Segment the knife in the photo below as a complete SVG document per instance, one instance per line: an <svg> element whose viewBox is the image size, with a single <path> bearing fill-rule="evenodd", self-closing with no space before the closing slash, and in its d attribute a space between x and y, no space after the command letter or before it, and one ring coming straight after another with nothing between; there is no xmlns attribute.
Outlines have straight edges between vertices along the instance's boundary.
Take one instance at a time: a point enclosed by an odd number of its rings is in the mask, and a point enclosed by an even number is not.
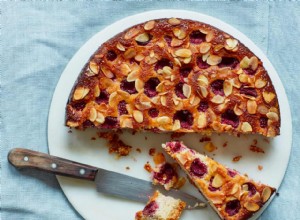
<svg viewBox="0 0 300 220"><path fill-rule="evenodd" d="M8 159L11 164L17 168L32 168L52 173L63 176L67 176L69 177L83 179L95 182L97 191L107 194L141 202L146 203L151 195L157 190L164 194L181 200L187 203L186 209L197 209L206 207L206 203L193 196L178 190L165 190L163 186L153 185L151 182L139 179L115 172L99 168L84 164L58 157L27 149L19 148L13 148L8 155Z"/></svg>

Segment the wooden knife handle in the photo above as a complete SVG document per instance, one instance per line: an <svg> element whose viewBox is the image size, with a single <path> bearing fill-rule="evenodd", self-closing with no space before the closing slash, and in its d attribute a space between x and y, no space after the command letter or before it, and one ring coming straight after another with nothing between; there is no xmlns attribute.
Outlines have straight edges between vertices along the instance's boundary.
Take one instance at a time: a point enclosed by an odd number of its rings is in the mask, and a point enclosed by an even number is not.
<svg viewBox="0 0 300 220"><path fill-rule="evenodd" d="M89 180L93 181L98 169L95 167L65 159L53 156L39 152L21 148L15 148L10 151L8 155L8 159L10 163L14 166L18 168L33 168L52 173L59 175L77 178Z"/></svg>

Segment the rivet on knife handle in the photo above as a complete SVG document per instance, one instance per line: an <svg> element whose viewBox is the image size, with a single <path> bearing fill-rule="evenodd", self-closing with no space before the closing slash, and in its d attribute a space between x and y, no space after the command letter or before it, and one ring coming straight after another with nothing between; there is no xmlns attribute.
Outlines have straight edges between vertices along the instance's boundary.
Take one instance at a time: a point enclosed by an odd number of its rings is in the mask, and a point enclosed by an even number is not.
<svg viewBox="0 0 300 220"><path fill-rule="evenodd" d="M72 177L89 180L93 181L95 178L97 172L97 168L95 167L79 163L69 160L65 159L34 151L26 149L20 148L15 148L10 151L8 155L8 159L11 164L18 168L32 168L60 175Z"/></svg>

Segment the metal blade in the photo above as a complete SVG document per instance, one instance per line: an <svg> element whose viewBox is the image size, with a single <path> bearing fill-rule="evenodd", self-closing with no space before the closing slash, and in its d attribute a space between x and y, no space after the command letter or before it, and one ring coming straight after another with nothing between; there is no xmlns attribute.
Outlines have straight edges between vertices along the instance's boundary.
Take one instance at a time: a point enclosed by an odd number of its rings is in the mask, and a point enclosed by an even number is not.
<svg viewBox="0 0 300 220"><path fill-rule="evenodd" d="M150 196L158 189L162 194L173 197L177 199L181 199L183 201L187 204L186 208L189 209L201 208L206 207L206 203L202 202L197 198L178 190L171 190L167 191L161 186L153 185L151 182L135 178L115 172L102 169L98 169L98 171L95 180L96 185L99 192L116 196L145 203L148 201Z"/></svg>

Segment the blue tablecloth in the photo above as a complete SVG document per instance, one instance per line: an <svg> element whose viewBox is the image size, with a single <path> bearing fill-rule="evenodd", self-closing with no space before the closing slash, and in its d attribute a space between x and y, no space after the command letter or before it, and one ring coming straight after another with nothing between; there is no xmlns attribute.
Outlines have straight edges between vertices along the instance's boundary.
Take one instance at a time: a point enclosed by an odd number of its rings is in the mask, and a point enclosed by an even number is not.
<svg viewBox="0 0 300 220"><path fill-rule="evenodd" d="M53 92L63 70L76 51L93 35L108 25L126 16L148 10L161 9L185 9L199 12L214 16L230 24L240 30L256 43L266 54L277 70L286 90L291 108L293 120L293 146L289 164L285 178L279 190L280 196L276 197L260 219L299 219L300 211L298 207L300 200L300 177L299 166L300 150L297 145L300 141L299 117L300 101L300 61L299 57L300 45L299 41L300 31L300 2L244 2L240 1L210 2L206 1L196 2L172 1L149 2L91 1L9 2L1 1L0 37L1 41L0 82L0 138L1 160L0 174L1 180L1 219L81 219L80 215L76 212L68 202L60 188L56 179L53 175L27 171L19 172L7 163L7 152L14 147L25 147L40 151L47 152L47 122L48 112Z"/></svg>

